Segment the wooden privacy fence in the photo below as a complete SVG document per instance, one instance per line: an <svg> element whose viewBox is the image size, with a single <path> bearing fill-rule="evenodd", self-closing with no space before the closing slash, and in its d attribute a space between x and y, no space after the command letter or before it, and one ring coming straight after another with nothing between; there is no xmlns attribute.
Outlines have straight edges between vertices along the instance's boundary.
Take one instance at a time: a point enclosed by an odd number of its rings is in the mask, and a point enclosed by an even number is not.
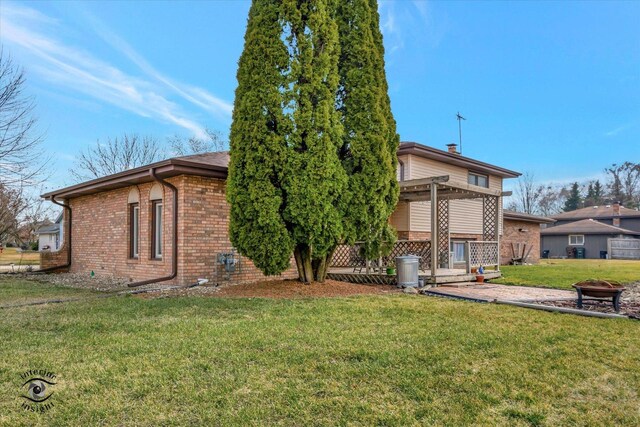
<svg viewBox="0 0 640 427"><path fill-rule="evenodd" d="M608 254L610 259L621 259L640 260L640 239L632 239L610 238L608 241Z"/></svg>
<svg viewBox="0 0 640 427"><path fill-rule="evenodd" d="M428 271L431 259L431 242L428 240L399 240L396 241L390 254L378 260L368 260L373 264L380 262L383 267L395 263L395 258L400 256L415 255L420 257L419 269ZM339 245L335 250L330 267L348 267L353 268L362 267L366 267L367 261L362 255L362 242L356 242L353 246L349 245Z"/></svg>
<svg viewBox="0 0 640 427"><path fill-rule="evenodd" d="M470 272L472 268L491 266L499 267L500 260L499 251L499 243L496 241L466 241L467 265L467 272Z"/></svg>

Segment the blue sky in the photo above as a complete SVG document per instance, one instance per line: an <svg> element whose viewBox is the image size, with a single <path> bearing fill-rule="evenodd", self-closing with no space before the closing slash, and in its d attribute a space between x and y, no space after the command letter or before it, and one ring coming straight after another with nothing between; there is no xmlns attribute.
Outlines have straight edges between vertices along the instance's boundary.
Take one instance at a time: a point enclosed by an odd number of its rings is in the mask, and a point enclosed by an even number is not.
<svg viewBox="0 0 640 427"><path fill-rule="evenodd" d="M566 182L600 176L604 167L615 162L640 160L640 2L438 2L398 0L381 2L380 9L392 106L402 140L415 141L440 148L458 139L457 110L468 119L463 124L463 154L515 170L533 172L540 181ZM5 2L0 2L0 37L5 50L27 70L29 92L36 97L40 127L46 132L45 151L56 167L48 188L72 184L67 172L76 153L97 140L132 132L164 138L174 134L197 135L207 126L228 134L235 87L237 62L242 50L249 1L171 2Z"/></svg>

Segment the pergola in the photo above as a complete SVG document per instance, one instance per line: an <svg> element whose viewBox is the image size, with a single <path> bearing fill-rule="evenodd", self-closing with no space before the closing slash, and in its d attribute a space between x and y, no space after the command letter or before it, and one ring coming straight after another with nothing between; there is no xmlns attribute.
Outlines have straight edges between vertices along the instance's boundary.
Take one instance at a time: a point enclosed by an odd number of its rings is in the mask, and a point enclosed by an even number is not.
<svg viewBox="0 0 640 427"><path fill-rule="evenodd" d="M463 182L451 180L449 175L402 181L400 183L400 201L409 202L416 202L431 201L431 207L431 274L435 276L438 268L449 266L450 232L449 220L450 200L471 199L479 199L483 200L482 242L472 242L478 244L484 255L485 247L481 244L489 244L491 253L490 259L496 258L496 266L499 262L500 198L512 193L477 186ZM470 252L479 250L472 246L467 257L468 270L472 262L472 255L476 255L481 265L487 258Z"/></svg>

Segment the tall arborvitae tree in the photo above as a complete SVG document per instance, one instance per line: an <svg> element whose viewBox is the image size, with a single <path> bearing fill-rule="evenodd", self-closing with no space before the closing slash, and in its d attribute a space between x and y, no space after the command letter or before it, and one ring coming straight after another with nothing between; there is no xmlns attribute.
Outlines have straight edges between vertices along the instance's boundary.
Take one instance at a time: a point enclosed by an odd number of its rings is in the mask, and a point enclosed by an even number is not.
<svg viewBox="0 0 640 427"><path fill-rule="evenodd" d="M342 241L366 240L368 254L380 253L382 241L393 241L394 235L387 223L398 197L395 169L398 138L387 92L382 43L375 0L340 2L333 0L254 0L250 12L244 50L239 64L238 81L230 140L231 152L228 186L228 199L231 204L231 240L241 253L251 258L257 267L269 275L286 270L293 253L302 282L323 281L335 247ZM341 34L345 53L341 58Z"/></svg>
<svg viewBox="0 0 640 427"><path fill-rule="evenodd" d="M349 177L348 202L346 209L345 233L346 241L352 244L356 239L364 242L365 255L370 259L378 257L385 248L380 247L382 243L391 244L395 239L395 233L387 221L396 206L398 195L398 185L395 176L399 138L396 132L396 125L391 110L384 64L384 52L377 8L377 0L342 0L337 3L336 18L338 23L341 49L339 65L340 81L337 103L344 128L344 134L340 152L343 164Z"/></svg>
<svg viewBox="0 0 640 427"><path fill-rule="evenodd" d="M332 0L282 0L283 10L284 35L291 57L291 62L287 77L287 101L286 110L292 123L287 139L289 148L286 174L283 183L286 193L286 205L283 213L295 244L294 254L301 280L305 282L324 280L333 251L343 238L344 200L347 178L338 155L338 148L343 135L340 116L335 107L335 98L339 83L338 70L339 43L337 26L333 18Z"/></svg>
<svg viewBox="0 0 640 427"><path fill-rule="evenodd" d="M259 0L253 2L249 14L244 50L240 59L237 75L238 85L236 91L230 138L231 159L229 169L227 188L227 198L231 205L230 226L230 238L239 252L251 259L257 267L266 274L277 274L287 269L294 245L289 225L282 214L286 206L286 194L282 184L284 179L288 155L286 136L289 128L289 121L283 112L283 92L287 83L282 71L288 69L289 53L281 38L281 2L277 0Z"/></svg>
<svg viewBox="0 0 640 427"><path fill-rule="evenodd" d="M580 193L579 184L576 182L572 184L572 185L565 203L563 210L566 212L576 210L580 207L582 200L581 194Z"/></svg>

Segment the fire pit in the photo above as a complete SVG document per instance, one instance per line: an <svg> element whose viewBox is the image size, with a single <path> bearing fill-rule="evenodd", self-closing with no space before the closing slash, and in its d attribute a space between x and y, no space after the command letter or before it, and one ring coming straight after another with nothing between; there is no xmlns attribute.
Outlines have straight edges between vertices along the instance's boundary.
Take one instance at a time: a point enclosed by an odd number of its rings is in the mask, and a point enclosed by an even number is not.
<svg viewBox="0 0 640 427"><path fill-rule="evenodd" d="M600 300L610 298L617 314L620 310L620 305L619 301L622 293L626 288L617 282L600 280L590 280L588 281L579 282L572 285L578 291L578 298L577 307L582 308L583 306L584 296L590 297L594 300Z"/></svg>

